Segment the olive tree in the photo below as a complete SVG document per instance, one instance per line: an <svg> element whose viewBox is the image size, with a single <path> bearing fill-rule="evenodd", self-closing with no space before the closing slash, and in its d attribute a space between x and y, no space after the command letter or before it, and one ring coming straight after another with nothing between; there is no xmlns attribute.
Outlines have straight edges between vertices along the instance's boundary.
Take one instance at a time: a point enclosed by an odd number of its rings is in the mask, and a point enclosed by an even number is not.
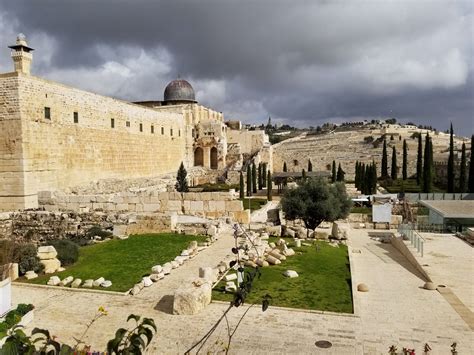
<svg viewBox="0 0 474 355"><path fill-rule="evenodd" d="M287 190L281 200L282 209L287 219L291 220L302 219L307 229L314 229L323 221L333 221L347 216L350 210L351 202L346 193L344 182L337 182L331 185L324 179L317 179L308 179L304 181L296 188Z"/></svg>

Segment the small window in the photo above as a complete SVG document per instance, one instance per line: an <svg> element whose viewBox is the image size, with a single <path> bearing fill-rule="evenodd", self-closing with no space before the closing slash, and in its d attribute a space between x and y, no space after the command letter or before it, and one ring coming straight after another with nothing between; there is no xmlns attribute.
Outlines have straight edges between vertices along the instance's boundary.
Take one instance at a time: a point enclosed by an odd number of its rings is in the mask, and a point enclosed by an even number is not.
<svg viewBox="0 0 474 355"><path fill-rule="evenodd" d="M111 120L111 128L115 128L115 121L113 117Z"/></svg>
<svg viewBox="0 0 474 355"><path fill-rule="evenodd" d="M143 125L141 122L139 125L139 131L142 132L143 132Z"/></svg>
<svg viewBox="0 0 474 355"><path fill-rule="evenodd" d="M192 132L192 136L194 139L195 135L195 130L193 127Z"/></svg>
<svg viewBox="0 0 474 355"><path fill-rule="evenodd" d="M51 117L51 111L50 107L44 107L44 117L45 119L49 119L50 121Z"/></svg>
<svg viewBox="0 0 474 355"><path fill-rule="evenodd" d="M164 135L164 127L161 127L161 134Z"/></svg>
<svg viewBox="0 0 474 355"><path fill-rule="evenodd" d="M173 130L174 129L170 128L170 136L173 136Z"/></svg>
<svg viewBox="0 0 474 355"><path fill-rule="evenodd" d="M181 131L179 129L178 134L179 138L181 135Z"/></svg>
<svg viewBox="0 0 474 355"><path fill-rule="evenodd" d="M130 121L126 121L126 127L130 127Z"/></svg>
<svg viewBox="0 0 474 355"><path fill-rule="evenodd" d="M73 115L73 119L74 123L78 123L79 121L79 117L78 112L74 112Z"/></svg>
<svg viewBox="0 0 474 355"><path fill-rule="evenodd" d="M154 134L154 127L152 124L151 129L151 134Z"/></svg>

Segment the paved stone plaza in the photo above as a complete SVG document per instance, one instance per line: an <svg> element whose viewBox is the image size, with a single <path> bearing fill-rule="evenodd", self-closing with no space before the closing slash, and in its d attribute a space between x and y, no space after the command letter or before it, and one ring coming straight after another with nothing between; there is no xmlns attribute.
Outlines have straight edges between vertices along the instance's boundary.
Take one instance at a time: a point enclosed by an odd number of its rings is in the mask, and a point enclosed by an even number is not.
<svg viewBox="0 0 474 355"><path fill-rule="evenodd" d="M306 353L345 354L386 354L390 345L414 348L420 354L425 341L433 347L433 354L448 354L451 342L458 342L459 354L468 354L474 347L473 331L439 292L422 289L424 281L402 255L389 244L382 244L370 238L368 230L351 230L349 239L353 283L357 284L362 282L368 285L369 293L355 293L355 315L349 315L270 307L264 314L259 307L252 308L242 322L232 342L231 353L248 353L252 354L275 353L301 354ZM81 334L99 306L104 306L110 314L100 319L91 327L85 340L92 345L93 349L102 350L117 328L124 325L126 317L132 313L154 318L159 330L149 349L152 354L158 353L175 354L184 352L212 326L228 305L214 301L203 313L193 316L177 316L171 314L173 292L183 281L197 277L199 267L217 264L225 256L231 257L230 247L234 244L229 225L225 233L217 242L181 267L173 271L171 275L134 297L101 293L73 291L26 286L14 286L13 297L15 302L33 303L36 308L34 322L28 326L28 331L37 326L47 328L62 341L73 343L73 337ZM452 288L464 300L470 295L472 301L472 282L468 277L473 274L463 271ZM227 331L224 322L209 341L206 351L215 352L222 350L226 342ZM465 264L473 266L472 250L459 246L458 252L462 252ZM230 311L229 319L231 326L235 325L246 308ZM331 349L318 349L314 343L319 340L329 340L333 345ZM462 289L462 277L469 286L470 290ZM443 283L451 285L446 279Z"/></svg>

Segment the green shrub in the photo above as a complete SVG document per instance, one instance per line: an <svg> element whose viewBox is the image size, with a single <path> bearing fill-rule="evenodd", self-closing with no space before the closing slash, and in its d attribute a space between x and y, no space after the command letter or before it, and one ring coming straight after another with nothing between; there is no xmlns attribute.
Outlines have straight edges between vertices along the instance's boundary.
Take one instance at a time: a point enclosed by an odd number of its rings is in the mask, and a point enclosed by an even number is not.
<svg viewBox="0 0 474 355"><path fill-rule="evenodd" d="M64 239L62 240L55 240L47 243L48 245L52 245L56 250L58 254L57 258L59 259L62 265L70 265L74 263L78 260L79 254L79 246L75 243L69 240Z"/></svg>
<svg viewBox="0 0 474 355"><path fill-rule="evenodd" d="M104 230L99 226L93 226L86 232L86 236L90 238L91 239L95 237L96 236L98 236L104 239L105 238L111 238L113 235L113 233L109 231L105 230Z"/></svg>
<svg viewBox="0 0 474 355"><path fill-rule="evenodd" d="M29 312L34 309L34 306L31 304L18 304L17 309L16 307L16 312L22 316L28 313Z"/></svg>
<svg viewBox="0 0 474 355"><path fill-rule="evenodd" d="M2 338L2 334L6 333L9 328L6 322L0 322L0 339Z"/></svg>
<svg viewBox="0 0 474 355"><path fill-rule="evenodd" d="M10 328L12 327L19 322L20 322L22 316L15 311L11 311L6 315L5 320L6 325L7 323L8 328Z"/></svg>
<svg viewBox="0 0 474 355"><path fill-rule="evenodd" d="M38 273L42 272L44 268L43 264L40 263L40 260L37 255L37 247L33 244L20 244L15 247L14 252L13 261L19 264L19 271L20 275L24 275L27 271L32 270Z"/></svg>

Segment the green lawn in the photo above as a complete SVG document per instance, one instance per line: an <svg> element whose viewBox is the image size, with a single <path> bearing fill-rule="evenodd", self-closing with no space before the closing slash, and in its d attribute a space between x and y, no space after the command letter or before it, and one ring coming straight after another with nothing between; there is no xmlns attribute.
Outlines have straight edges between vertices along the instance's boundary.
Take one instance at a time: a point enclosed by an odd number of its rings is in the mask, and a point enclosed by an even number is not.
<svg viewBox="0 0 474 355"><path fill-rule="evenodd" d="M353 206L350 211L350 213L370 214L372 214L372 208L370 207L363 207Z"/></svg>
<svg viewBox="0 0 474 355"><path fill-rule="evenodd" d="M271 266L261 269L262 274L260 279L254 281L253 288L247 299L247 303L260 303L262 298L266 294L271 295L273 299L271 305L277 306L348 313L353 313L351 286L351 277L349 267L347 246L333 247L324 242L316 242L311 246L307 247L295 248L296 255L289 257L279 265ZM213 291L213 299L227 301L232 300L232 295L222 292L225 282L221 282ZM296 271L300 277L291 279L284 277L282 273L288 269ZM318 252L316 245L320 248Z"/></svg>
<svg viewBox="0 0 474 355"><path fill-rule="evenodd" d="M102 277L112 281L112 286L106 290L117 291L126 291L139 281L143 275L151 273L151 267L157 264L163 264L172 260L194 240L201 242L207 237L164 233L162 234L148 234L132 236L125 240L113 240L80 248L79 260L64 271L54 274L43 275L27 282L38 284L46 284L50 277L56 275L63 279L69 275L83 280Z"/></svg>
<svg viewBox="0 0 474 355"><path fill-rule="evenodd" d="M267 199L257 198L246 198L242 199L244 209L249 209L249 200L250 202L250 208L251 212L252 212L261 208L261 207L267 203Z"/></svg>
<svg viewBox="0 0 474 355"><path fill-rule="evenodd" d="M398 179L393 181L389 184L384 182L380 182L381 186L382 186L390 193L397 193L401 192L410 193L417 193L422 192L421 187L416 183L416 179L408 179L406 180ZM438 187L433 185L433 192L437 193L438 192L444 192L444 190Z"/></svg>

